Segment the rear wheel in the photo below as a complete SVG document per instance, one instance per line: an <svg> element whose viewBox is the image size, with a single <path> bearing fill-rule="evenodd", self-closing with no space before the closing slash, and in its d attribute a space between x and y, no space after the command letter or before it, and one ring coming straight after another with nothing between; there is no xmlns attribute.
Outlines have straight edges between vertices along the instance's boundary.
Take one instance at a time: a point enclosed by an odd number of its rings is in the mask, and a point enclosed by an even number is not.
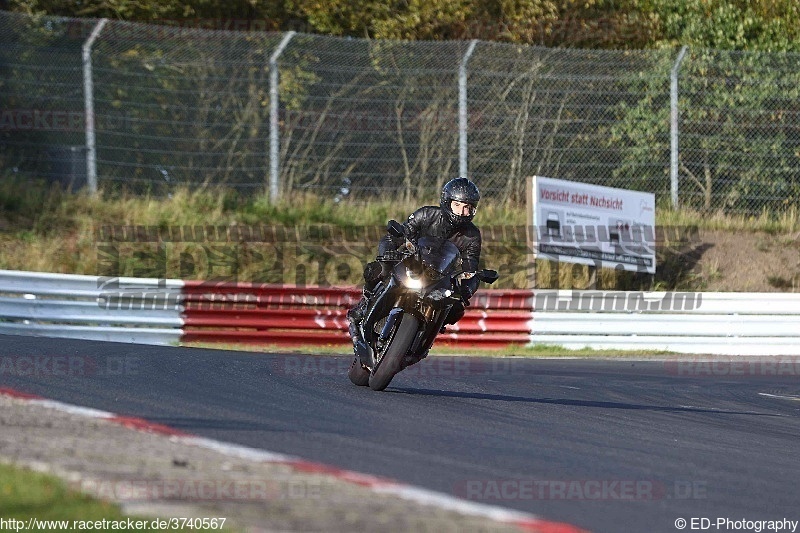
<svg viewBox="0 0 800 533"><path fill-rule="evenodd" d="M418 320L412 315L405 312L400 319L400 323L396 326L393 334L369 377L369 385L371 389L378 391L384 390L399 371L401 363L416 334L418 327Z"/></svg>
<svg viewBox="0 0 800 533"><path fill-rule="evenodd" d="M358 356L355 356L350 368L348 372L348 376L352 383L358 386L366 386L369 384L370 372L362 365Z"/></svg>

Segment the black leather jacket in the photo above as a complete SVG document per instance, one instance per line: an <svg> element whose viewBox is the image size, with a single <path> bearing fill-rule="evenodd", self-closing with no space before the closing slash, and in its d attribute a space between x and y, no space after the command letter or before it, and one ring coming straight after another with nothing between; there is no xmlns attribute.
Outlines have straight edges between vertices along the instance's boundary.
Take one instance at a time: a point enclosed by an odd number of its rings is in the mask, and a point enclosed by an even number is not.
<svg viewBox="0 0 800 533"><path fill-rule="evenodd" d="M438 206L423 206L410 215L404 225L410 238L416 239L422 236L430 236L448 239L460 249L463 270L469 272L478 270L482 243L480 230L471 222L454 228L446 219ZM382 240L379 246L379 255L387 251L394 250L403 243L403 239L394 240L387 235Z"/></svg>

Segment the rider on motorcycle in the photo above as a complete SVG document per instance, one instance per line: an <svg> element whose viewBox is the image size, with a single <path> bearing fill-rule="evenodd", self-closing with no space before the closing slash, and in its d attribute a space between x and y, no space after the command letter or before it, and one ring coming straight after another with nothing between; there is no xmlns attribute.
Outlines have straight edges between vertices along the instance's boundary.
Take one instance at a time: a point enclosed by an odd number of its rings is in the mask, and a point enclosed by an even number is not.
<svg viewBox="0 0 800 533"><path fill-rule="evenodd" d="M460 250L463 272L475 272L478 268L481 249L481 232L472 222L481 196L476 184L466 178L460 177L451 180L445 184L441 192L439 206L423 206L410 215L405 224L407 238L412 241L424 236L444 238L454 243ZM358 326L365 316L376 285L387 274L378 260L367 264L364 270L365 283L361 300L347 313L350 323L350 334L355 344L361 338ZM378 257L407 245L404 238L394 238L388 234L379 242ZM467 304L477 288L479 280L475 277L462 280L460 287L461 295ZM464 316L464 305L453 305L445 324L454 324Z"/></svg>

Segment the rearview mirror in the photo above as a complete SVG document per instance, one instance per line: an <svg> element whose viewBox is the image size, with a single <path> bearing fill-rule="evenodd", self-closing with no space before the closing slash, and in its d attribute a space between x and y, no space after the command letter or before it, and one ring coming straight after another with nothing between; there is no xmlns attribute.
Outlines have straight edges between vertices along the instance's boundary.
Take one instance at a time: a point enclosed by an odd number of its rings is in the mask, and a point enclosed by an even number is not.
<svg viewBox="0 0 800 533"><path fill-rule="evenodd" d="M479 280L485 283L490 284L494 283L499 277L498 271L493 270L485 269L480 271L476 274Z"/></svg>
<svg viewBox="0 0 800 533"><path fill-rule="evenodd" d="M405 237L405 227L396 221L394 220L390 220L387 225L387 231L391 236L396 237Z"/></svg>

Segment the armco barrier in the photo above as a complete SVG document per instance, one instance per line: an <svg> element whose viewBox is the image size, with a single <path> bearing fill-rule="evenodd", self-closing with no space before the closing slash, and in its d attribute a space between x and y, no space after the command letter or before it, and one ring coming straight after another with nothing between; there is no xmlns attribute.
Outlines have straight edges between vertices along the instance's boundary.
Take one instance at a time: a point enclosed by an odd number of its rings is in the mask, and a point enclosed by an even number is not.
<svg viewBox="0 0 800 533"><path fill-rule="evenodd" d="M182 281L139 278L107 278L92 276L41 273L0 270L0 333L21 335L44 336L152 344L178 343L182 333L181 302Z"/></svg>
<svg viewBox="0 0 800 533"><path fill-rule="evenodd" d="M361 291L355 288L289 287L282 286L236 283L186 282L184 287L185 323L184 341L209 342L245 342L284 345L321 344L348 346L350 342L346 312L360 297ZM532 314L532 292L516 290L494 290L479 292L462 320L439 336L437 343L463 346L490 347L529 343Z"/></svg>
<svg viewBox="0 0 800 533"><path fill-rule="evenodd" d="M552 291L537 291L531 343L558 345L572 349L588 348L614 350L638 350L727 355L800 355L800 293L672 293L658 292L638 293L615 291Z"/></svg>
<svg viewBox="0 0 800 533"><path fill-rule="evenodd" d="M0 333L49 336L157 344L184 341L254 343L277 345L349 345L346 311L361 295L356 288L293 287L272 285L86 276L6 271L0 270ZM674 293L652 292L560 291L480 290L462 321L440 336L436 343L489 348L511 344L548 344L574 348L659 350L688 353L739 355L800 355L800 293Z"/></svg>

